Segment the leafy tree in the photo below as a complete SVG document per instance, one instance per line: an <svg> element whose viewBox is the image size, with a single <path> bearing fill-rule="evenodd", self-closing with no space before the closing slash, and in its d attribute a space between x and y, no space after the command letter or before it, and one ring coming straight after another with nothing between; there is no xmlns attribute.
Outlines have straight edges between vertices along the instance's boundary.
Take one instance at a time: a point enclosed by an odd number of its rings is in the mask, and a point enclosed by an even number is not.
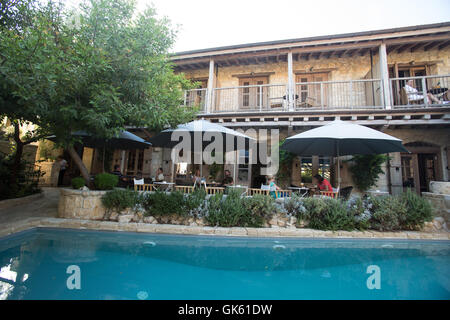
<svg viewBox="0 0 450 320"><path fill-rule="evenodd" d="M355 163L349 168L352 174L353 180L358 189L362 191L362 192L366 191L371 187L375 185L378 180L380 174L385 173L381 168L382 164L389 160L389 157L385 155L354 155L351 160Z"/></svg>
<svg viewBox="0 0 450 320"><path fill-rule="evenodd" d="M188 111L180 107L182 99L182 90L190 88L192 84L181 75L175 75L167 54L174 41L175 35L168 20L157 18L155 9L150 7L141 13L135 13L135 2L127 0L90 0L82 3L78 9L71 12L64 9L62 5L51 3L32 9L32 24L24 24L19 28L5 27L0 30L0 116L7 116L15 126L16 158L20 158L23 144L30 143L50 134L56 135L56 145L66 148L79 168L83 177L88 181L88 173L73 146L78 141L70 133L82 129L99 138L109 139L128 126L146 127L155 130L191 120L195 110ZM38 126L24 138L20 136L20 123L31 122Z"/></svg>
<svg viewBox="0 0 450 320"><path fill-rule="evenodd" d="M291 177L292 168L292 164L296 156L295 154L288 151L284 150L280 147L285 143L286 139L283 140L279 142L279 168L278 172L276 176L278 180L282 183L286 184L290 181Z"/></svg>

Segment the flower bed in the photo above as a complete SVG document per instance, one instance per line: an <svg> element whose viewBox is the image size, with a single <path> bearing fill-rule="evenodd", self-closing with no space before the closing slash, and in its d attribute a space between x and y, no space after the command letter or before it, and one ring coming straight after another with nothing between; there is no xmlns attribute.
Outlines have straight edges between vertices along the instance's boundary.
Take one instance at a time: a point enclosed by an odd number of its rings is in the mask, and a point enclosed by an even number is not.
<svg viewBox="0 0 450 320"><path fill-rule="evenodd" d="M390 196L355 198L345 201L328 198L302 198L294 196L289 198L275 200L268 196L258 195L251 197L241 197L239 192L232 192L227 195L219 194L208 196L201 190L190 194L157 192L151 193L141 193L129 190L122 190L116 189L105 194L102 198L102 204L106 209L105 220L119 221L123 223L132 222L140 222L149 223L210 226L217 227L277 227L292 228L305 227L322 230L364 230L369 229L383 231L408 230L419 230L432 219L431 206L425 199L409 191L399 196Z"/></svg>

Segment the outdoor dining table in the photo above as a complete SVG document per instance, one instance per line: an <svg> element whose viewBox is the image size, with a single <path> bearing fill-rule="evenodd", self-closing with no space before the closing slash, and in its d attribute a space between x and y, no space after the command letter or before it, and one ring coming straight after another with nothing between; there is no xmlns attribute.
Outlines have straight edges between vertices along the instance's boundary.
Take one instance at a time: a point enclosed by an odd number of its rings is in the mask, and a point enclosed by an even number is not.
<svg viewBox="0 0 450 320"><path fill-rule="evenodd" d="M437 98L441 100L445 100L445 94L447 93L448 89L449 88L433 88L428 90L428 93L430 93L437 97Z"/></svg>
<svg viewBox="0 0 450 320"><path fill-rule="evenodd" d="M447 90L448 92L448 88L431 88L433 89L429 89L428 92L434 95L437 95L445 93Z"/></svg>
<svg viewBox="0 0 450 320"><path fill-rule="evenodd" d="M158 190L160 190L161 187L165 186L164 190L168 191L172 191L173 187L175 184L176 183L166 182L153 182L154 188Z"/></svg>
<svg viewBox="0 0 450 320"><path fill-rule="evenodd" d="M209 187L218 187L222 186L222 184L217 182L209 182L211 183L207 183L205 184Z"/></svg>
<svg viewBox="0 0 450 320"><path fill-rule="evenodd" d="M288 187L288 189L292 190L300 195L302 198L308 195L310 189L306 187Z"/></svg>
<svg viewBox="0 0 450 320"><path fill-rule="evenodd" d="M227 188L238 189L242 189L246 190L242 193L242 195L246 194L248 190L248 186L234 185L230 185L230 186L225 187Z"/></svg>

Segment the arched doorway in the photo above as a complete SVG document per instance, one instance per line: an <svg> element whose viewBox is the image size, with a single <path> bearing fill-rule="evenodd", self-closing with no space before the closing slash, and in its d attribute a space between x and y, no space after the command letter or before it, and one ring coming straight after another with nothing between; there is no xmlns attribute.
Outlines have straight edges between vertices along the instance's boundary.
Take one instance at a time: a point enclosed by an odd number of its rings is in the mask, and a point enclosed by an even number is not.
<svg viewBox="0 0 450 320"><path fill-rule="evenodd" d="M405 147L411 152L410 154L404 153L401 154L401 164L403 188L405 189L409 187L415 189L417 193L425 192L429 192L429 181L442 180L441 161L440 147L434 144L425 142L418 141L416 142L405 143Z"/></svg>

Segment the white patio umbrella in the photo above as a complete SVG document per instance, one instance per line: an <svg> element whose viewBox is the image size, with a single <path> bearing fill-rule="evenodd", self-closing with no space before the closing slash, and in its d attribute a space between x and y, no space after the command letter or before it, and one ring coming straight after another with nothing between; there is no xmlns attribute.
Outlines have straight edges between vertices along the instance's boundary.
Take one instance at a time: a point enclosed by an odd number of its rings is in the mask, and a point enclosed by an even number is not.
<svg viewBox="0 0 450 320"><path fill-rule="evenodd" d="M174 132L189 132L191 139L191 150L195 150L196 144L201 146L201 151L211 142L209 141L203 141L204 134L218 134L222 135L223 147L223 151L227 150L226 146L227 142L231 142L232 151L238 150L241 143L248 147L250 141L254 139L246 135L218 124L203 120L196 120L188 123L179 125L174 129L168 129L164 130L154 137L149 140L153 147L157 147L174 148L179 142L178 140L174 141L172 139ZM202 175L203 158L201 153L201 173ZM235 181L235 170L233 170L233 181ZM201 142L197 141L199 138Z"/></svg>
<svg viewBox="0 0 450 320"><path fill-rule="evenodd" d="M393 152L409 152L402 144L401 140L373 129L364 126L338 120L336 120L326 125L306 131L288 138L281 148L298 155L309 156L316 155L338 157L338 187L340 187L340 171L339 156L362 154L379 154Z"/></svg>

